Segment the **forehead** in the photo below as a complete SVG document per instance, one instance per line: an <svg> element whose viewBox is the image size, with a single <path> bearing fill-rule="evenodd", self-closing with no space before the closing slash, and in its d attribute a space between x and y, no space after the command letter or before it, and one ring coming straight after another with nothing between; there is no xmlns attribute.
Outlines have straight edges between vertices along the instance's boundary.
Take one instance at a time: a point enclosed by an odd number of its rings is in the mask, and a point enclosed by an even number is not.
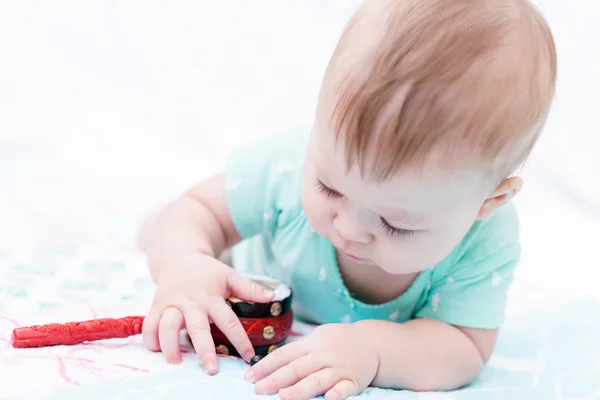
<svg viewBox="0 0 600 400"><path fill-rule="evenodd" d="M354 199L375 210L382 212L402 214L406 210L418 212L427 212L443 209L459 202L464 202L467 198L480 195L481 189L480 174L470 170L461 171L445 169L442 165L433 165L429 168L409 169L403 170L384 181L377 181L362 177L357 165L348 169L343 144L335 141L334 135L315 125L309 142L308 155L315 168L319 178L332 188L350 198Z"/></svg>

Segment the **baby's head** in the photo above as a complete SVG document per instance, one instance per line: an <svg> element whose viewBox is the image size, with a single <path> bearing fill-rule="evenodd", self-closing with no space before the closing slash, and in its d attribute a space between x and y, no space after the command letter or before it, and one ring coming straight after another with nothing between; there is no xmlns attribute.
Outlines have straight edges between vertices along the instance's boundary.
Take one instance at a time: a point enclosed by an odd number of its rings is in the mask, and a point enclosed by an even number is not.
<svg viewBox="0 0 600 400"><path fill-rule="evenodd" d="M374 264L391 273L411 273L431 267L448 255L469 230L475 220L487 218L496 209L511 199L521 189L521 179L512 175L528 156L544 125L554 94L556 71L556 55L552 35L543 18L527 0L369 0L357 11L344 31L325 74L307 155L304 174L303 201L306 215L314 229L345 253L366 264Z"/></svg>

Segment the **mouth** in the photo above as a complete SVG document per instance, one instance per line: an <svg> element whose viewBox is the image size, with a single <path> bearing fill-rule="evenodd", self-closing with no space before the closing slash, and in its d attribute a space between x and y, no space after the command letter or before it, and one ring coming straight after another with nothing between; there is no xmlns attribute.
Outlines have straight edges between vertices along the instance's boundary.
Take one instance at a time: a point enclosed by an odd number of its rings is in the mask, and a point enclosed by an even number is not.
<svg viewBox="0 0 600 400"><path fill-rule="evenodd" d="M364 259L359 257L358 257L354 255L344 252L343 252L346 256L350 258L358 261L362 261Z"/></svg>

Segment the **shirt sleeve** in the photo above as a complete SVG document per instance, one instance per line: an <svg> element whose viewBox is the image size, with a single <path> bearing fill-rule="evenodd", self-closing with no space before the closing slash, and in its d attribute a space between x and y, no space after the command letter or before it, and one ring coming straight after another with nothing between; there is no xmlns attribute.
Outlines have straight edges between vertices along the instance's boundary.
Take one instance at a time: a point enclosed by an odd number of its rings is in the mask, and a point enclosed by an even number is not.
<svg viewBox="0 0 600 400"><path fill-rule="evenodd" d="M453 325L471 328L488 329L500 328L504 320L508 292L513 280L514 272L520 258L520 252L518 219L513 205L509 204L496 211L491 217L484 221L476 223L464 240L454 262L445 270L434 273L427 300L416 314L416 318L428 318L440 320Z"/></svg>
<svg viewBox="0 0 600 400"><path fill-rule="evenodd" d="M225 169L225 175L226 197L230 214L234 225L240 235L245 239L259 234L274 233L278 225L295 209L300 207L300 185L301 171L305 146L303 130L278 135L235 149L228 158Z"/></svg>

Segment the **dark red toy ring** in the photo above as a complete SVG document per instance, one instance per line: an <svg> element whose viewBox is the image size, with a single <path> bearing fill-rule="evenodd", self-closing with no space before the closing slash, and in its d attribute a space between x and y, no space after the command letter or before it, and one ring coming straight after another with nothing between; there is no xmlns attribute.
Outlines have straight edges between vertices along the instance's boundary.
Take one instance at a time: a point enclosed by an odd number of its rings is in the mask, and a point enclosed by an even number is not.
<svg viewBox="0 0 600 400"><path fill-rule="evenodd" d="M231 307L235 314L241 317L252 318L261 318L274 317L286 313L291 310L292 300L292 295L280 301L273 301L269 303L253 303L242 301L236 298L231 298L226 300L228 305Z"/></svg>
<svg viewBox="0 0 600 400"><path fill-rule="evenodd" d="M255 350L256 355L253 360L259 359L271 351L282 345L290 333L293 321L292 300L292 289L284 283L271 278L250 274L244 274L256 283L275 292L275 298L269 303L262 303L248 302L235 297L230 297L226 301L238 317ZM214 323L211 327L211 332L215 345L216 353L234 356L238 354L227 337Z"/></svg>
<svg viewBox="0 0 600 400"><path fill-rule="evenodd" d="M239 318L242 325L254 347L263 346L267 346L284 340L289 334L293 320L293 312L288 312L277 317L263 318ZM224 334L213 323L211 326L211 332L215 345L224 344L229 346L230 342Z"/></svg>

